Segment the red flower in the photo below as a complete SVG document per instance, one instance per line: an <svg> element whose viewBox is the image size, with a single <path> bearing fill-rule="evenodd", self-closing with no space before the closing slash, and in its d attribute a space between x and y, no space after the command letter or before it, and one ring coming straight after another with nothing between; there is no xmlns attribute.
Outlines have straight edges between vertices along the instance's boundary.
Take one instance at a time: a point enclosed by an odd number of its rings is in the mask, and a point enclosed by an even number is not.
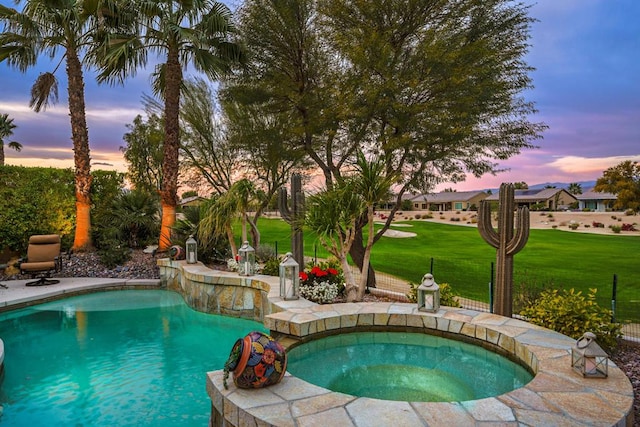
<svg viewBox="0 0 640 427"><path fill-rule="evenodd" d="M308 275L304 272L299 272L299 276L300 280L304 281L308 280Z"/></svg>
<svg viewBox="0 0 640 427"><path fill-rule="evenodd" d="M338 273L337 269L329 268L328 267L327 272L332 275L337 275Z"/></svg>
<svg viewBox="0 0 640 427"><path fill-rule="evenodd" d="M319 270L316 274L317 277L321 277L329 275L328 274L327 272L323 270Z"/></svg>
<svg viewBox="0 0 640 427"><path fill-rule="evenodd" d="M325 272L318 267L319 266L315 266L311 269L310 274L317 276L321 276L320 275Z"/></svg>

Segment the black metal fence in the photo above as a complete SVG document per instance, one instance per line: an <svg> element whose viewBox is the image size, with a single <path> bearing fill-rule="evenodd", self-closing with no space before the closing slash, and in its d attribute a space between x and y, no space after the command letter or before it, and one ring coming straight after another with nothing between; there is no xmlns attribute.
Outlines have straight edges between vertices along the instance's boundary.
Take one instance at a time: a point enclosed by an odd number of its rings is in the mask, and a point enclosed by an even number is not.
<svg viewBox="0 0 640 427"><path fill-rule="evenodd" d="M494 272L493 263L481 263L465 260L449 258L431 258L425 268L425 272L430 270L438 283L449 283L457 294L463 307L480 311L492 312ZM596 299L598 306L612 310L612 320L623 324L623 332L626 338L640 341L640 288L637 277L620 277L612 272L609 282L595 283L589 288L597 288ZM514 313L518 313L528 301L536 298L543 290L557 288L568 289L566 285L558 285L552 277L540 271L517 270L517 266L514 272ZM377 288L388 290L400 295L410 292L407 282L391 275L376 273ZM469 277L475 277L476 283L469 285ZM462 282L468 286L459 286Z"/></svg>

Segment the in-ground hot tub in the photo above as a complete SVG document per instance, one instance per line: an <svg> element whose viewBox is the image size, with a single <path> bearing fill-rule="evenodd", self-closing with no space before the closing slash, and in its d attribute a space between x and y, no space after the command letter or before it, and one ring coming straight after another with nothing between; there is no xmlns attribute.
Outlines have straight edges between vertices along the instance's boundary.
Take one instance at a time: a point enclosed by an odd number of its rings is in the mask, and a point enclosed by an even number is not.
<svg viewBox="0 0 640 427"><path fill-rule="evenodd" d="M531 381L533 375L522 366L496 353L479 346L447 338L421 333L379 332L354 332L324 337L291 347L288 352L288 371L298 378L333 391L360 397L366 397L397 401L446 402L475 400L500 395L521 387Z"/></svg>

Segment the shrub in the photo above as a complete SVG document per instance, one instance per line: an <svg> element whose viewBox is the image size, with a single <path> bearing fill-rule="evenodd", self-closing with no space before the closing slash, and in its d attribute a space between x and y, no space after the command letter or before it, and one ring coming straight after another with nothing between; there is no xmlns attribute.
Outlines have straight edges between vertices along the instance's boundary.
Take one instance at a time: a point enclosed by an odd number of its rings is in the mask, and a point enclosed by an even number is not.
<svg viewBox="0 0 640 427"><path fill-rule="evenodd" d="M573 222L569 224L569 228L573 230L575 230L579 227L579 223L578 223Z"/></svg>
<svg viewBox="0 0 640 427"><path fill-rule="evenodd" d="M615 215L611 215L611 219L616 220L617 218L617 216Z"/></svg>
<svg viewBox="0 0 640 427"><path fill-rule="evenodd" d="M279 276L279 269L280 261L278 258L274 257L269 259L265 262L263 267L261 273L265 275L275 276Z"/></svg>
<svg viewBox="0 0 640 427"><path fill-rule="evenodd" d="M276 255L276 251L274 246L269 244L261 243L258 247L255 252L255 256L257 261L264 262L277 258Z"/></svg>
<svg viewBox="0 0 640 427"><path fill-rule="evenodd" d="M424 215L423 218L428 219L432 219L433 217L433 215L429 213L429 214Z"/></svg>
<svg viewBox="0 0 640 427"><path fill-rule="evenodd" d="M422 215L420 214L415 214L415 219L421 219L422 217Z"/></svg>
<svg viewBox="0 0 640 427"><path fill-rule="evenodd" d="M591 289L587 296L582 295L582 291L577 292L573 289L568 290L547 289L540 294L540 298L525 307L520 313L529 322L551 329L575 339L580 338L584 333L589 331L595 333L600 344L609 348L615 348L617 340L621 335L622 324L611 322L612 312L599 306L595 299L597 289Z"/></svg>
<svg viewBox="0 0 640 427"><path fill-rule="evenodd" d="M554 225L556 224L552 225L553 230L554 229L557 229L558 225Z"/></svg>
<svg viewBox="0 0 640 427"><path fill-rule="evenodd" d="M138 248L155 242L159 231L159 206L157 196L141 191L123 191L117 196L106 203L103 209L96 213L96 219L93 229L93 236L98 247L102 247L106 229L108 231L107 239L115 239L132 248Z"/></svg>
<svg viewBox="0 0 640 427"><path fill-rule="evenodd" d="M622 231L637 231L634 226L634 224L630 224L624 223L623 224L621 228Z"/></svg>
<svg viewBox="0 0 640 427"><path fill-rule="evenodd" d="M593 227L596 228L604 228L604 224L600 222L594 221L592 224Z"/></svg>
<svg viewBox="0 0 640 427"><path fill-rule="evenodd" d="M632 209L627 209L626 211L625 209L624 215L627 216L631 216L635 214L635 211Z"/></svg>
<svg viewBox="0 0 640 427"><path fill-rule="evenodd" d="M621 226L617 225L612 225L610 228L614 233L619 234L621 232L622 228Z"/></svg>
<svg viewBox="0 0 640 427"><path fill-rule="evenodd" d="M111 269L119 265L123 265L130 257L130 251L126 244L121 241L118 237L119 231L115 228L110 228L103 230L103 237L97 251L101 263L108 268Z"/></svg>
<svg viewBox="0 0 640 427"><path fill-rule="evenodd" d="M455 307L461 307L461 306L458 300L459 295L453 291L452 287L447 283L439 284L440 294L440 304L444 306ZM406 295L410 302L417 302L417 290L420 285L415 283L409 282L410 290Z"/></svg>

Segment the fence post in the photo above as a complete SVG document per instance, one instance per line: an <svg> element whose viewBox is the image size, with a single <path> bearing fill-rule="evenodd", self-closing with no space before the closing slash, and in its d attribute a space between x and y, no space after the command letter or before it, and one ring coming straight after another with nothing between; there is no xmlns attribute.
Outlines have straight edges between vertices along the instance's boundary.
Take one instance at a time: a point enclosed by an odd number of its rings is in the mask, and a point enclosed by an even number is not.
<svg viewBox="0 0 640 427"><path fill-rule="evenodd" d="M319 264L317 262L317 243L314 243L314 265L315 265Z"/></svg>
<svg viewBox="0 0 640 427"><path fill-rule="evenodd" d="M433 274L434 259L432 256L430 259L430 274Z"/></svg>
<svg viewBox="0 0 640 427"><path fill-rule="evenodd" d="M494 312L493 306L494 308L494 290L493 286L494 270L494 262L491 262L490 271L490 275L489 288L490 298L489 305L490 313Z"/></svg>
<svg viewBox="0 0 640 427"><path fill-rule="evenodd" d="M616 310L617 288L617 274L613 274L613 279L612 296L611 305L612 315L611 322L615 323L616 321Z"/></svg>
<svg viewBox="0 0 640 427"><path fill-rule="evenodd" d="M275 241L275 255L277 259L278 257L278 241Z"/></svg>

